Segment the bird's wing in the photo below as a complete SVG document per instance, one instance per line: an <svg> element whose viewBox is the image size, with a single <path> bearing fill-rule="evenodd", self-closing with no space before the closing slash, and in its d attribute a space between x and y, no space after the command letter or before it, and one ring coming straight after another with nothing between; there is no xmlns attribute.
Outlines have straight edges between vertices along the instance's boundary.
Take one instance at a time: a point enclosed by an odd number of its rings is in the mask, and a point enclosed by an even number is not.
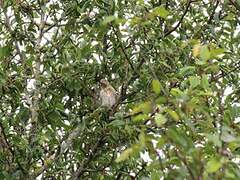
<svg viewBox="0 0 240 180"><path fill-rule="evenodd" d="M117 91L111 86L110 86L106 88L106 91L108 95L115 96L117 95Z"/></svg>

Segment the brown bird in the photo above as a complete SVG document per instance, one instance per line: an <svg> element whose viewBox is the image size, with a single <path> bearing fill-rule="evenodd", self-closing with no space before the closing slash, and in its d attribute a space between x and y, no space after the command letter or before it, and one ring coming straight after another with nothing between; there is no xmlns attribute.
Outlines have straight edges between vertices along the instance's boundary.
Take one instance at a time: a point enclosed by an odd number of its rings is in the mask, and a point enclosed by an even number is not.
<svg viewBox="0 0 240 180"><path fill-rule="evenodd" d="M112 108L115 104L116 106L117 100L117 92L109 83L106 79L101 79L100 82L101 87L100 96L102 106L109 108Z"/></svg>

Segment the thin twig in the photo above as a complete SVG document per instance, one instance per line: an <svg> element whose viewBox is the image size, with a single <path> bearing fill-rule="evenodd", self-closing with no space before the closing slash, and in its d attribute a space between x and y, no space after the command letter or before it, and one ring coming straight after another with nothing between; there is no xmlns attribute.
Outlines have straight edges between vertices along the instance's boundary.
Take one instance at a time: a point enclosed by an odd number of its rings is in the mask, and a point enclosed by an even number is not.
<svg viewBox="0 0 240 180"><path fill-rule="evenodd" d="M9 142L5 133L3 124L0 122L0 134L1 132L0 136L2 135L4 142L12 156L12 158L16 160L16 162L20 170L25 174L26 174L26 171L20 163L17 158L15 159L15 152L14 151Z"/></svg>
<svg viewBox="0 0 240 180"><path fill-rule="evenodd" d="M238 4L239 3L232 0L229 0L229 1L236 9L240 11L240 5Z"/></svg>
<svg viewBox="0 0 240 180"><path fill-rule="evenodd" d="M103 143L105 137L103 136L101 137L100 137L96 144L94 146L91 150L91 151L88 156L87 159L84 159L81 164L80 166L73 177L74 180L78 180L83 174L85 172L85 168L92 160L95 156L97 152L97 150Z"/></svg>
<svg viewBox="0 0 240 180"><path fill-rule="evenodd" d="M138 176L145 170L146 164L147 163L143 163L140 170L137 172L134 178L137 179L138 179Z"/></svg>
<svg viewBox="0 0 240 180"><path fill-rule="evenodd" d="M210 16L209 17L209 21L208 19L207 24L210 24L213 19L217 8L219 4L219 0L216 0L216 3L212 12Z"/></svg>
<svg viewBox="0 0 240 180"><path fill-rule="evenodd" d="M24 61L24 55L22 53L18 44L18 40L17 42L16 38L14 38L14 45L16 49L18 55L19 55L21 62L22 64ZM4 11L5 21L5 25L8 30L12 35L13 33L13 31L11 27L10 20L8 16L6 11Z"/></svg>
<svg viewBox="0 0 240 180"><path fill-rule="evenodd" d="M64 137L60 140L60 142L58 146L55 150L55 154L51 154L48 158L43 161L49 163L44 164L40 169L32 173L33 174L29 177L35 178L42 174L45 171L51 167L61 156L70 146L71 148L72 142L72 141L78 137L82 131L82 130L79 125L74 129L73 129L69 135ZM95 111L89 115L89 117L85 120L91 119L94 114L97 110Z"/></svg>
<svg viewBox="0 0 240 180"><path fill-rule="evenodd" d="M190 175L192 180L195 180L194 174L191 168L188 164L186 158L184 156L180 155L180 154L176 149L175 153L176 151L176 154L180 159L186 167Z"/></svg>
<svg viewBox="0 0 240 180"><path fill-rule="evenodd" d="M169 35L173 32L179 27L182 22L190 7L190 4L194 1L188 0L186 9L185 10L179 21L176 26L171 29L164 34L164 38L165 37Z"/></svg>
<svg viewBox="0 0 240 180"><path fill-rule="evenodd" d="M122 43L121 39L119 37L117 32L113 26L112 27L114 32L116 37L117 37L117 39L120 45L120 47L123 53L131 68L134 72L136 71L134 65L133 65L131 60L128 56L125 50L125 48Z"/></svg>

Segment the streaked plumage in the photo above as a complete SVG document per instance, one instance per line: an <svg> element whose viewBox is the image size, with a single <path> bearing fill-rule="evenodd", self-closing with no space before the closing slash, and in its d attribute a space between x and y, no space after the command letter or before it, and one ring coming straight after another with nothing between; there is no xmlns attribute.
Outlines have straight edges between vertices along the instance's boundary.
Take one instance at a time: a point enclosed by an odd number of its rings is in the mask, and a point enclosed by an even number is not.
<svg viewBox="0 0 240 180"><path fill-rule="evenodd" d="M107 80L103 79L100 82L101 86L100 97L102 106L106 107L111 108L116 104L117 100L117 93L115 89L111 86Z"/></svg>

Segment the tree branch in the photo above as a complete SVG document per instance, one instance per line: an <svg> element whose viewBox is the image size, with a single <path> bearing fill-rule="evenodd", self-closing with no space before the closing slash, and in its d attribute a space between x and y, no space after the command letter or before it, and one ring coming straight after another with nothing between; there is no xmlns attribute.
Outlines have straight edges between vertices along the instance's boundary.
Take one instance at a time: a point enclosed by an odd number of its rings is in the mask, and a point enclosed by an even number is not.
<svg viewBox="0 0 240 180"><path fill-rule="evenodd" d="M117 38L118 41L120 45L120 47L127 61L131 68L134 72L136 71L134 65L133 65L131 60L128 56L122 43L121 39L119 37L117 32L113 26L112 26L114 33Z"/></svg>
<svg viewBox="0 0 240 180"><path fill-rule="evenodd" d="M216 10L218 6L220 1L218 0L216 0L216 3L210 16L209 17L209 21L208 19L207 24L210 24L214 17L215 13Z"/></svg>
<svg viewBox="0 0 240 180"><path fill-rule="evenodd" d="M18 55L19 55L21 62L22 63L24 62L24 58L25 58L24 54L22 53L18 44L18 40L17 42L16 38L14 38L14 45ZM8 16L6 11L4 11L5 21L5 25L7 29L10 33L11 34L13 34L13 32L10 22L10 18Z"/></svg>
<svg viewBox="0 0 240 180"><path fill-rule="evenodd" d="M18 160L19 159L15 158L15 153L9 142L5 133L3 124L0 122L0 142L1 140L3 144L4 142L4 146L7 147L7 148L11 154L13 159L14 160L15 160L19 168L23 173L24 174L28 173L26 171Z"/></svg>
<svg viewBox="0 0 240 180"><path fill-rule="evenodd" d="M180 154L176 149L175 153L176 151L176 154L180 159L186 167L190 175L192 180L195 180L194 174L191 168L191 166L190 168L185 157L181 155Z"/></svg>
<svg viewBox="0 0 240 180"><path fill-rule="evenodd" d="M97 152L97 149L103 144L105 136L104 138L104 134L102 137L100 137L96 144L94 146L91 150L91 151L88 156L87 159L84 159L81 164L80 166L72 178L72 179L77 180L82 176L85 171L85 167L90 163L95 156Z"/></svg>
<svg viewBox="0 0 240 180"><path fill-rule="evenodd" d="M169 35L173 32L179 27L182 22L190 7L190 4L194 1L188 0L186 9L185 10L179 21L176 26L171 29L164 34L164 38L165 37Z"/></svg>
<svg viewBox="0 0 240 180"><path fill-rule="evenodd" d="M238 4L239 3L233 0L229 0L230 3L239 11L240 11L240 5Z"/></svg>
<svg viewBox="0 0 240 180"><path fill-rule="evenodd" d="M35 63L33 67L33 76L35 80L35 86L33 90L33 93L31 102L30 107L31 117L30 121L31 127L29 135L29 142L30 146L34 146L34 144L36 140L37 132L38 114L39 108L40 90L40 79L39 81L40 75L41 56L41 50L40 52L41 46L41 41L43 36L43 32L45 25L47 19L45 19L45 14L44 10L42 10L40 24L40 26L37 39L36 40L36 47L35 45L36 51L36 58ZM29 158L29 161L31 161L31 155Z"/></svg>
<svg viewBox="0 0 240 180"><path fill-rule="evenodd" d="M44 162L49 162L45 164L40 168L40 169L32 173L33 174L29 177L36 178L53 165L53 163L57 161L64 152L72 145L72 141L79 136L82 130L79 125L76 128L72 130L72 131L67 137L63 137L60 142L61 142L58 146L55 151L55 154L50 155L47 159L44 160ZM86 121L90 119L94 116L97 111L98 110L96 110L86 118Z"/></svg>
<svg viewBox="0 0 240 180"><path fill-rule="evenodd" d="M138 179L138 176L144 171L147 164L145 163L144 162L141 166L141 168L136 174L134 178L137 179Z"/></svg>

